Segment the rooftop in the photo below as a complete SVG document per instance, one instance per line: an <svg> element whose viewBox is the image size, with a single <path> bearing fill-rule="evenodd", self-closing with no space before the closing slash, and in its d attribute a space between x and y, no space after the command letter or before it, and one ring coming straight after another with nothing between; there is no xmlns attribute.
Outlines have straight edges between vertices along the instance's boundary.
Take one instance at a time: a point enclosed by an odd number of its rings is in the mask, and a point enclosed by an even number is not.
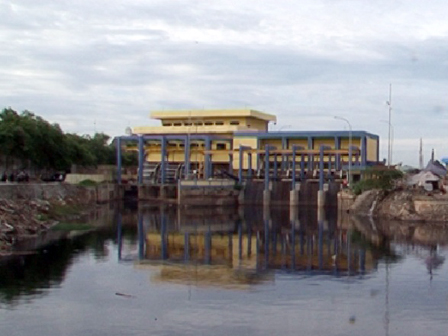
<svg viewBox="0 0 448 336"><path fill-rule="evenodd" d="M211 118L234 117L250 117L266 121L271 121L276 122L276 116L271 114L266 113L250 109L217 109L215 110L172 110L156 111L152 111L150 115L152 119L166 120L171 119L196 119Z"/></svg>

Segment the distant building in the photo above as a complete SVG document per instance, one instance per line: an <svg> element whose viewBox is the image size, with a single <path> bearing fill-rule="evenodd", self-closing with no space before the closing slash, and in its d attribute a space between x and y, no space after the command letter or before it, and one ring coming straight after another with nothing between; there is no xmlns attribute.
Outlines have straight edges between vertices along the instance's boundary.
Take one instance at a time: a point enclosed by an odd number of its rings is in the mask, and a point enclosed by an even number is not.
<svg viewBox="0 0 448 336"><path fill-rule="evenodd" d="M138 150L142 161L143 182L156 183L167 183L186 178L211 178L221 176L234 176L242 169L245 177L263 178L266 170L266 162L269 162L269 172L274 171L277 178L291 178L293 168L301 178L315 176L322 156L325 170L327 174L342 176L349 166L349 145L351 137L351 164L352 174L357 175L366 167L377 164L379 160L379 136L363 131L269 131L269 123L276 123L276 116L266 113L249 109L234 109L230 110L153 111L150 116L161 121L161 126L150 127L142 126L132 128L131 135L119 137L119 149L126 143L126 150Z"/></svg>

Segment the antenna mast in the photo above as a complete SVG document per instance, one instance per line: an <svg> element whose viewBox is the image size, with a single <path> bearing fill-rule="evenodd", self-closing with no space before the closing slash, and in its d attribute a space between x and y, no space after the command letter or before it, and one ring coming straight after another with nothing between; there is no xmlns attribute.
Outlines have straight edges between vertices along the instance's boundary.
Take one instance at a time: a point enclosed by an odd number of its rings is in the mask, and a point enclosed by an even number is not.
<svg viewBox="0 0 448 336"><path fill-rule="evenodd" d="M423 153L422 138L420 138L420 142L419 155L419 169L423 169Z"/></svg>

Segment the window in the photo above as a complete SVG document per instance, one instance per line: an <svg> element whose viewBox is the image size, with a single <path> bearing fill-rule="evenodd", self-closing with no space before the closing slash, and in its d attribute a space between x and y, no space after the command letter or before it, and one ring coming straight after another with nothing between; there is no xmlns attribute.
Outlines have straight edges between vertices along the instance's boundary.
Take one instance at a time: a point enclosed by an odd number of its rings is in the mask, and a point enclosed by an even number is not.
<svg viewBox="0 0 448 336"><path fill-rule="evenodd" d="M216 145L216 149L219 150L225 150L226 148L226 144L224 143L219 143Z"/></svg>
<svg viewBox="0 0 448 336"><path fill-rule="evenodd" d="M190 126L193 124L190 122L185 122L184 125L186 126Z"/></svg>
<svg viewBox="0 0 448 336"><path fill-rule="evenodd" d="M182 126L182 123L176 122L177 123L173 123L173 126Z"/></svg>
<svg viewBox="0 0 448 336"><path fill-rule="evenodd" d="M216 124L214 125L220 126L224 125L224 122L220 121L218 121L214 123Z"/></svg>
<svg viewBox="0 0 448 336"><path fill-rule="evenodd" d="M194 125L197 126L201 126L204 124L201 122L195 122Z"/></svg>
<svg viewBox="0 0 448 336"><path fill-rule="evenodd" d="M241 123L238 121L230 121L230 125L238 125Z"/></svg>
<svg viewBox="0 0 448 336"><path fill-rule="evenodd" d="M172 124L170 123L166 123L162 126L172 126Z"/></svg>
<svg viewBox="0 0 448 336"><path fill-rule="evenodd" d="M213 122L205 122L204 125L209 126L213 125Z"/></svg>

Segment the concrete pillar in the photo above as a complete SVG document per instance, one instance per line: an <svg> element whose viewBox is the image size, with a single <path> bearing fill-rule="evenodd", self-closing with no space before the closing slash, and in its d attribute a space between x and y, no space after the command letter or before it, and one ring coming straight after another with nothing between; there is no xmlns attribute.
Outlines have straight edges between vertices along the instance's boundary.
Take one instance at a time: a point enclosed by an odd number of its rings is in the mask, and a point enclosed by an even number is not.
<svg viewBox="0 0 448 336"><path fill-rule="evenodd" d="M295 206L291 206L290 209L290 220L291 224L294 224L293 227L299 226L297 225L295 225L299 223L299 207Z"/></svg>
<svg viewBox="0 0 448 336"><path fill-rule="evenodd" d="M271 192L268 188L268 190L263 190L263 205L269 205L271 201Z"/></svg>
<svg viewBox="0 0 448 336"><path fill-rule="evenodd" d="M325 205L326 193L327 192L323 190L319 190L317 194L317 206L320 207L324 207Z"/></svg>
<svg viewBox="0 0 448 336"><path fill-rule="evenodd" d="M299 205L299 199L300 187L300 183L295 183L294 186L293 190L290 191L290 206L295 206Z"/></svg>
<svg viewBox="0 0 448 336"><path fill-rule="evenodd" d="M290 206L297 206L299 203L299 191L297 190L291 190L290 193Z"/></svg>

